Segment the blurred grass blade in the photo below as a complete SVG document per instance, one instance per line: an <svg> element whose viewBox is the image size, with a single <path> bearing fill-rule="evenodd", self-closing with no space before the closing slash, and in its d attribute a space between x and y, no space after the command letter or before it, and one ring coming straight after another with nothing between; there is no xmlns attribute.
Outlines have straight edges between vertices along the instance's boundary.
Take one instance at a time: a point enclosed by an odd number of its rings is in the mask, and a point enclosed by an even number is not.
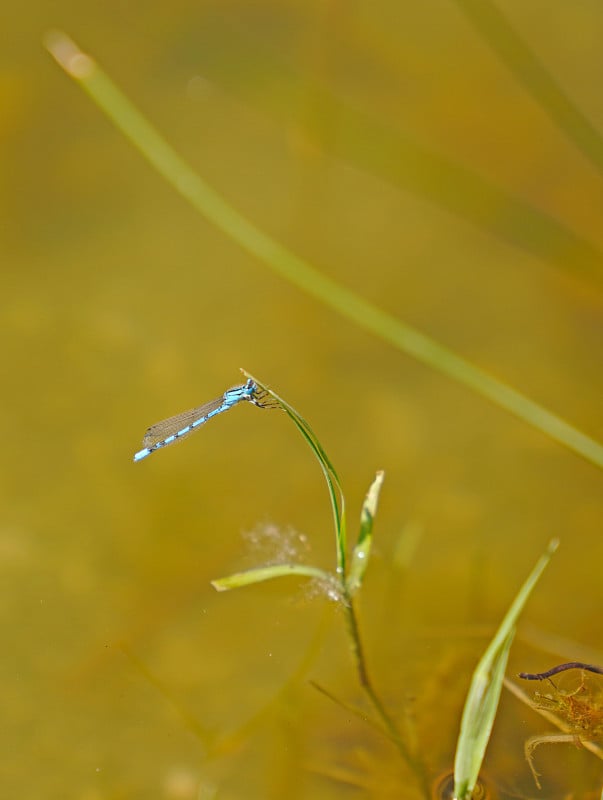
<svg viewBox="0 0 603 800"><path fill-rule="evenodd" d="M458 6L472 22L485 41L498 55L500 59L564 134L596 168L599 172L603 172L603 140L597 129L572 101L552 75L538 59L536 55L514 29L502 11L491 0L455 0Z"/></svg>
<svg viewBox="0 0 603 800"><path fill-rule="evenodd" d="M423 528L417 521L409 520L400 533L395 543L392 555L392 567L398 573L407 572L410 567L423 535Z"/></svg>
<svg viewBox="0 0 603 800"><path fill-rule="evenodd" d="M318 568L299 564L277 564L248 570L212 581L212 586L218 591L225 591L250 585L277 578L295 575L320 580L326 587L333 582L333 575Z"/></svg>
<svg viewBox="0 0 603 800"><path fill-rule="evenodd" d="M325 275L262 231L239 213L189 167L102 71L91 57L83 53L65 34L56 31L45 35L45 46L64 70L82 86L90 96L160 174L209 221L283 278L348 319L426 365L462 384L508 411L599 467L603 469L603 446L559 417L424 334L400 321Z"/></svg>
<svg viewBox="0 0 603 800"><path fill-rule="evenodd" d="M496 714L509 650L514 636L516 622L533 588L558 546L558 540L552 540L545 553L539 560L513 601L494 637L480 660L474 673L462 715L461 727L456 751L454 773L455 785L454 794L455 800L466 800L470 798L477 781Z"/></svg>
<svg viewBox="0 0 603 800"><path fill-rule="evenodd" d="M129 644L125 640L114 643L117 647L129 661L131 665L154 690L158 692L180 718L183 724L198 741L205 752L204 757L207 757L216 745L216 733L212 726L205 726L196 718L187 704L177 697L173 686L159 678L143 660L137 656Z"/></svg>
<svg viewBox="0 0 603 800"><path fill-rule="evenodd" d="M358 540L352 554L349 572L346 583L350 596L354 595L361 586L368 564L372 542L372 533L374 518L376 513L380 491L384 480L384 471L379 471L370 487L365 499L361 512L360 530Z"/></svg>
<svg viewBox="0 0 603 800"><path fill-rule="evenodd" d="M265 36L231 15L228 19L221 17L215 28L206 31L204 36L225 35L242 63L253 65L250 71L233 70L218 48L204 48L202 60L205 77L227 94L286 128L294 116L299 137L311 143L318 153L382 180L397 190L434 204L489 235L570 272L583 270L598 281L603 263L603 255L598 245L544 208L530 203L521 191L517 194L463 160L448 157L421 138L416 138L407 128L401 129L340 96L321 75L300 71L288 56L274 47L270 35ZM355 41L346 38L347 45L358 47L357 54L361 60L371 46L383 69L399 58L399 40L394 27L390 33L371 25L368 16L349 15L345 27ZM328 123L320 115L299 113L300 97L304 97L307 108L327 109Z"/></svg>
<svg viewBox="0 0 603 800"><path fill-rule="evenodd" d="M251 379L276 402L279 407L284 410L296 426L314 453L319 462L327 483L333 514L336 537L337 557L337 567L338 573L342 578L345 574L347 557L346 553L347 545L345 511L345 500L339 479L334 467L316 436L307 422L302 416L271 389L245 370L241 370L246 377Z"/></svg>

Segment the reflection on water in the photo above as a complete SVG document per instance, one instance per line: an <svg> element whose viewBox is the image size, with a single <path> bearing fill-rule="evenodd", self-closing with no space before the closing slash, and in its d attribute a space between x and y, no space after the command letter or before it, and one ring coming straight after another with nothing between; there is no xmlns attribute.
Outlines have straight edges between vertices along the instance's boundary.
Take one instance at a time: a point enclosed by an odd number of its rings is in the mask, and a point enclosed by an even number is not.
<svg viewBox="0 0 603 800"><path fill-rule="evenodd" d="M436 780L433 789L433 800L454 800L454 777L453 773L447 773ZM492 800L496 795L488 787L484 780L479 780L472 794L471 800Z"/></svg>
<svg viewBox="0 0 603 800"><path fill-rule="evenodd" d="M363 705L338 610L292 578L218 596L209 581L250 566L240 535L244 530L281 530L280 552L294 545L286 531L303 530L315 564L334 566L329 510L321 476L286 419L244 407L220 418L181 446L134 466L130 458L148 421L203 402L237 381L239 365L263 376L312 422L340 471L354 521L372 474L386 470L372 559L358 606L369 666L384 703L422 753L431 784L451 769L461 708L473 668L522 577L553 534L563 543L525 614L534 625L586 647L600 647L602 493L598 471L472 394L417 365L270 275L176 198L41 51L40 31L60 23L92 51L193 165L253 221L333 277L601 438L601 177L507 72L454 5L438 7L400 5L180 5L122 9L119 20L104 7L61 2L10 8L0 141L5 169L2 214L3 291L0 313L3 358L0 551L2 624L0 769L6 797L314 798L422 796L385 736L344 708ZM586 114L597 123L601 10L568 3L551 15L520 4L504 11ZM533 796L522 743L543 729L531 710L504 694L485 766L488 797ZM540 748L535 752L548 797L587 796L602 784L600 761L574 748ZM399 538L411 525L422 531L399 566ZM511 654L519 668L541 652L524 641ZM311 688L311 680L328 689L340 705ZM562 701L574 705L591 695L578 692Z"/></svg>

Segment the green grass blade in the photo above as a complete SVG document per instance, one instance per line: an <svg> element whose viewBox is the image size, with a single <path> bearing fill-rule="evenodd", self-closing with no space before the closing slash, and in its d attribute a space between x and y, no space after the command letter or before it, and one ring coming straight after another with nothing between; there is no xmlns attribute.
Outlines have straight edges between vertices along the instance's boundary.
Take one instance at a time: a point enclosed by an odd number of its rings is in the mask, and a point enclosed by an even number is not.
<svg viewBox="0 0 603 800"><path fill-rule="evenodd" d="M525 89L548 115L553 122L585 157L589 159L599 172L603 172L603 139L596 128L567 94L513 27L505 15L496 4L487 0L456 0L457 4L492 49Z"/></svg>
<svg viewBox="0 0 603 800"><path fill-rule="evenodd" d="M603 469L603 446L564 420L415 329L403 323L325 275L259 229L240 214L190 168L101 70L91 57L82 53L63 33L54 32L46 36L46 46L56 60L81 86L166 181L219 229L289 282L356 324L426 365L475 391L599 467Z"/></svg>
<svg viewBox="0 0 603 800"><path fill-rule="evenodd" d="M512 628L502 642L501 646L493 655L485 671L479 666L475 671L464 708L460 734L455 759L455 781L454 796L455 800L464 800L470 798L477 781L495 718L496 714L509 652L516 630Z"/></svg>
<svg viewBox="0 0 603 800"><path fill-rule="evenodd" d="M347 557L347 542L345 512L345 500L339 479L335 469L322 446L307 421L292 407L271 389L245 370L241 370L246 377L252 379L260 389L267 393L278 406L288 415L312 450L320 465L326 480L332 508L336 538L337 556L337 569L339 576L345 576Z"/></svg>
<svg viewBox="0 0 603 800"><path fill-rule="evenodd" d="M470 797L476 784L494 721L504 677L508 654L514 635L517 620L532 590L558 546L558 540L552 540L549 545L546 552L539 560L513 601L500 626L476 667L464 707L455 759L454 775L455 781L454 797L458 800L465 800Z"/></svg>
<svg viewBox="0 0 603 800"><path fill-rule="evenodd" d="M212 585L217 591L226 591L281 577L298 576L316 579L326 586L333 583L333 575L318 568L299 564L279 564L255 568L211 581Z"/></svg>
<svg viewBox="0 0 603 800"><path fill-rule="evenodd" d="M368 565L372 542L372 530L380 492L384 478L384 471L379 471L370 487L365 499L361 512L360 530L357 543L353 551L346 583L349 595L353 596L361 586Z"/></svg>

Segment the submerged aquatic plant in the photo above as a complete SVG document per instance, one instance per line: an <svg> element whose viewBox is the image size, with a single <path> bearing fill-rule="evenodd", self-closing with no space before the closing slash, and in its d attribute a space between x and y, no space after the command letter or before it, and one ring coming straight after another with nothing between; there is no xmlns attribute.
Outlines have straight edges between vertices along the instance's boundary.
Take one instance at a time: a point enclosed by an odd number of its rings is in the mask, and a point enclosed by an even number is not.
<svg viewBox="0 0 603 800"><path fill-rule="evenodd" d="M524 746L524 753L537 787L541 789L540 776L534 765L534 750L542 744L555 744L572 743L590 750L594 754L603 759L603 750L596 743L603 740L603 682L599 679L587 680L587 673L603 675L603 668L581 662L569 662L554 667L542 673L520 673L519 677L525 680L545 681L547 685L547 692L536 691L528 704L559 728L560 733L552 732L535 735L527 739ZM551 678L553 676L570 670L580 670L580 679L578 685L572 689L561 689Z"/></svg>

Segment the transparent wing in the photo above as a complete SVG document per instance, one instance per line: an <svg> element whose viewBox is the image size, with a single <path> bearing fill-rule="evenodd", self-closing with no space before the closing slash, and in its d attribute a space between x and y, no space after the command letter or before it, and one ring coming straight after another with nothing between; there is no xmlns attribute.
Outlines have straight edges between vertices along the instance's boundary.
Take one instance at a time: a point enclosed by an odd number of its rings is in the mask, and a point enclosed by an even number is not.
<svg viewBox="0 0 603 800"><path fill-rule="evenodd" d="M216 414L224 402L224 397L220 397L201 406L185 411L156 423L150 426L145 433L143 439L143 447L150 448L162 441L183 431L174 441L184 438L193 432L212 416ZM190 427L194 423L206 417L194 427Z"/></svg>

